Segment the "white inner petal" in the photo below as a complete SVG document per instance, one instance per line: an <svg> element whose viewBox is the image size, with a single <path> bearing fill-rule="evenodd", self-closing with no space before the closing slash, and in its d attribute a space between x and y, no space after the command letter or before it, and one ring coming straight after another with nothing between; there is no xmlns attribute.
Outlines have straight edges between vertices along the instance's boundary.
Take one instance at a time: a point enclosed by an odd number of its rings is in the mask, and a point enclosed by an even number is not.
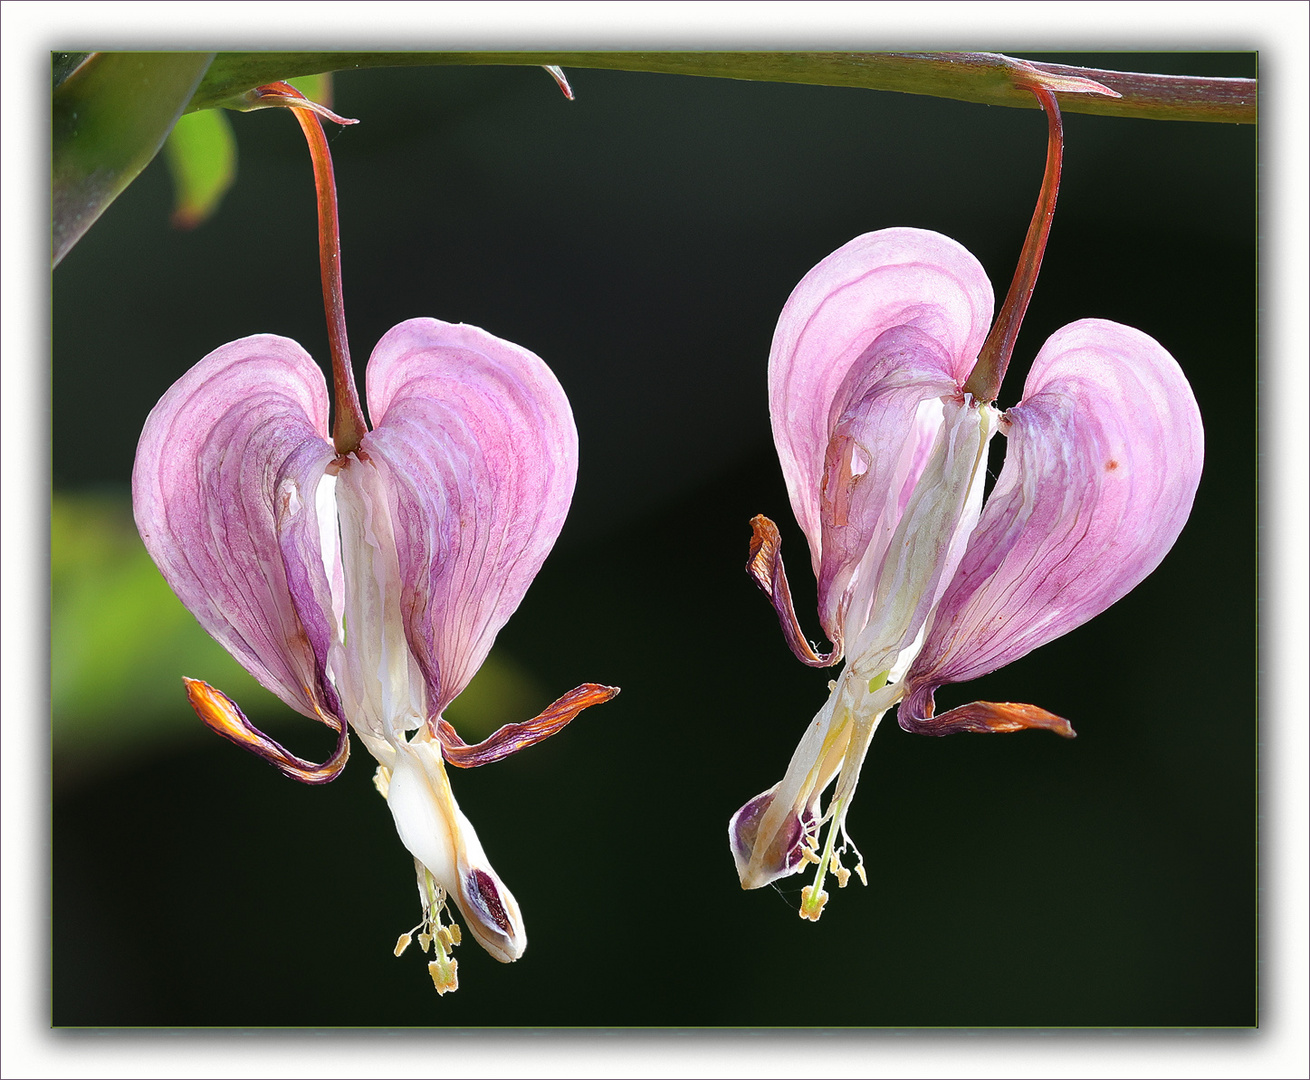
<svg viewBox="0 0 1310 1080"><path fill-rule="evenodd" d="M846 627L850 662L865 680L895 667L903 670L909 660L905 657L959 563L980 512L988 444L996 431L997 415L992 407L956 402L948 404L933 449L886 550L876 576L862 584L871 593L866 624ZM852 604L852 611L861 610L862 605Z"/></svg>
<svg viewBox="0 0 1310 1080"><path fill-rule="evenodd" d="M336 503L340 529L345 601L345 642L335 666L344 705L353 727L363 736L381 739L393 746L405 740L405 732L418 726L426 716L424 682L408 647L400 607L402 585L386 487L375 465L352 457L336 478Z"/></svg>
<svg viewBox="0 0 1310 1080"><path fill-rule="evenodd" d="M336 475L326 473L320 481L315 492L315 509L318 525L323 566L332 596L338 642L344 640L344 585L341 561L340 536L336 499Z"/></svg>

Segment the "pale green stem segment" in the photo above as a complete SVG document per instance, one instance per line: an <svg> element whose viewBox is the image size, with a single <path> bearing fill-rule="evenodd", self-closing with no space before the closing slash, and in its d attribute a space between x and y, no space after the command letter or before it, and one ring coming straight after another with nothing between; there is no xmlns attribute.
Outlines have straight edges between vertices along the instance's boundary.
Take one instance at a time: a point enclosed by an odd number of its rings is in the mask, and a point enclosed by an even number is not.
<svg viewBox="0 0 1310 1080"><path fill-rule="evenodd" d="M459 940L452 937L451 930L441 925L441 915L445 902L444 890L437 885L430 873L425 870L424 874L428 897L428 907L427 918L431 926L434 959L428 964L428 970L439 995L458 988L457 961L452 958L453 945Z"/></svg>
<svg viewBox="0 0 1310 1080"><path fill-rule="evenodd" d="M829 812L832 816L823 852L820 858L813 884L802 890L801 917L814 921L818 920L823 906L827 899L827 894L822 887L831 858L843 806L843 800L837 798Z"/></svg>
<svg viewBox="0 0 1310 1080"><path fill-rule="evenodd" d="M926 95L999 106L1033 108L1037 105L1020 84L1038 77L1065 95L1065 111L1124 117L1255 124L1257 115L1257 81L1253 79L1176 76L1086 68L1029 61L994 53L962 52L873 53L833 52L483 52L218 52L186 111L222 106L241 108L232 101L253 87L294 76L370 67L470 65L514 66L519 65L635 71L802 84L858 87Z"/></svg>

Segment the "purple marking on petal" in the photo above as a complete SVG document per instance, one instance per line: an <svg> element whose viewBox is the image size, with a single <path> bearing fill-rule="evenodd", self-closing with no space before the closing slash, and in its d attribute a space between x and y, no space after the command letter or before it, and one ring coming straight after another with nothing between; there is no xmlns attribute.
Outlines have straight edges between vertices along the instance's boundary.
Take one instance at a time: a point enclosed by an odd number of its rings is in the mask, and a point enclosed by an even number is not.
<svg viewBox="0 0 1310 1080"><path fill-rule="evenodd" d="M514 927L506 912L495 882L489 875L480 869L472 868L465 877L465 895L479 910L487 921L492 923L508 936L513 936Z"/></svg>
<svg viewBox="0 0 1310 1080"><path fill-rule="evenodd" d="M805 863L802 852L807 840L813 841L818 833L814 806L806 805L800 814L791 814L773 837L760 869L760 876L748 887L757 888L800 871ZM744 877L755 853L761 821L773 802L777 790L776 786L748 801L731 819L729 827L730 844L740 876Z"/></svg>
<svg viewBox="0 0 1310 1080"><path fill-rule="evenodd" d="M994 670L1084 623L1124 595L1157 567L1185 525L1199 481L1204 453L1200 413L1183 372L1162 346L1140 331L1103 320L1083 320L1059 330L1042 348L1028 376L1024 400L1009 411L1007 460L952 583L942 597L923 646L906 678L908 693L900 714L909 720L930 715L933 690L943 684L968 680Z"/></svg>
<svg viewBox="0 0 1310 1080"><path fill-rule="evenodd" d="M960 244L935 232L897 227L857 237L821 261L801 280L784 307L774 336L769 365L770 405L774 436L794 513L809 540L814 574L819 577L824 543L821 533L820 486L825 475L835 399L851 368L887 329L911 325L936 342L948 359L945 376L955 390L966 378L990 326L994 303L991 285L979 262Z"/></svg>
<svg viewBox="0 0 1310 1080"><path fill-rule="evenodd" d="M338 704L324 674L331 615L330 592L318 547L315 492L334 453L327 439L328 394L322 373L298 343L274 335L255 335L224 345L201 360L168 390L147 419L138 448L133 474L133 511L144 544L170 586L205 629L262 684L298 712L320 719L336 718Z"/></svg>
<svg viewBox="0 0 1310 1080"><path fill-rule="evenodd" d="M364 438L362 448L385 475L391 498L403 592L402 601L407 639L428 683L430 715L437 716L464 687L485 658L499 629L517 607L553 545L571 502L577 464L577 436L567 399L550 369L532 353L474 327L416 318L391 329L377 345L367 368L367 396L376 429Z"/></svg>

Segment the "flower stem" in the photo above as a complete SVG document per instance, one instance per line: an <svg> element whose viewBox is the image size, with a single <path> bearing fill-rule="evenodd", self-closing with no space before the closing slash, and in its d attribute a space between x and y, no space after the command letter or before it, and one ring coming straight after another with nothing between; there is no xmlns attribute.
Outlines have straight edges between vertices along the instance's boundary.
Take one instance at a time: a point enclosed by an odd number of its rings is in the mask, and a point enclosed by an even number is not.
<svg viewBox="0 0 1310 1080"><path fill-rule="evenodd" d="M317 196L322 289L332 362L334 394L333 444L339 454L347 454L357 449L367 429L351 363L345 320L341 275L340 237L334 172L329 147L318 116L320 112L343 124L356 122L340 118L309 101L289 84L279 82L260 87L256 93L263 104L280 104L291 108L305 135L313 164Z"/></svg>
<svg viewBox="0 0 1310 1080"><path fill-rule="evenodd" d="M1062 166L1063 142L1062 122L1055 94L1046 87L1034 83L1028 86L1046 112L1048 120L1048 146L1045 170L1037 204L1024 243L1016 271L1000 313L981 349L978 359L962 390L984 403L996 400L1039 272L1055 209Z"/></svg>

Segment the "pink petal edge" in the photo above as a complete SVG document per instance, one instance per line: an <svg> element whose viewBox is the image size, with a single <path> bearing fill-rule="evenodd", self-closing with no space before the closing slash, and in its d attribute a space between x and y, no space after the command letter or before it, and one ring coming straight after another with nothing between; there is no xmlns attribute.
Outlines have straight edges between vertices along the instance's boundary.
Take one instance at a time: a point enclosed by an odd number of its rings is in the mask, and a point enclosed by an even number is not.
<svg viewBox="0 0 1310 1080"><path fill-rule="evenodd" d="M1029 372L1023 401L1010 411L1006 462L955 577L942 598L922 648L906 677L908 693L900 708L903 724L931 715L933 692L943 684L969 680L1001 667L1084 623L1122 597L1156 568L1173 545L1189 515L1202 470L1204 440L1199 410L1180 366L1158 342L1136 329L1090 318L1065 326L1046 342Z"/></svg>
<svg viewBox="0 0 1310 1080"><path fill-rule="evenodd" d="M436 717L465 686L483 662L499 629L516 609L559 534L572 497L577 467L577 435L568 401L554 374L536 354L472 326L416 318L397 325L378 342L367 368L368 402L376 425L361 447L385 471L392 498L408 641L428 683L430 715Z"/></svg>
<svg viewBox="0 0 1310 1080"><path fill-rule="evenodd" d="M822 554L820 492L836 394L852 365L886 329L911 324L939 343L949 357L950 374L958 386L964 382L990 326L994 304L991 284L977 259L956 241L932 231L895 227L857 237L818 263L798 284L783 309L774 335L769 364L770 409L775 439L793 510L810 543L814 574L819 577Z"/></svg>
<svg viewBox="0 0 1310 1080"><path fill-rule="evenodd" d="M338 712L335 694L325 675L331 609L320 606L330 594L318 544L315 492L335 451L328 440L326 383L320 370L298 343L273 335L256 335L226 344L210 353L173 384L148 417L138 447L133 474L133 509L143 542L171 588L197 619L259 682L298 712L321 720Z"/></svg>

